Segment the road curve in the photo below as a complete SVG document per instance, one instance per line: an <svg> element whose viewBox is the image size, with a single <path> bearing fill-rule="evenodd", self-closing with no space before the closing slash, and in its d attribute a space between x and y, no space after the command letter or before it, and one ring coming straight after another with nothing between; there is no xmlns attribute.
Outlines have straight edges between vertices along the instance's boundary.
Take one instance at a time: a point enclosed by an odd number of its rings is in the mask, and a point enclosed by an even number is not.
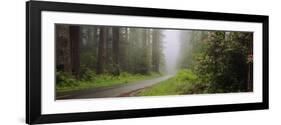
<svg viewBox="0 0 281 125"><path fill-rule="evenodd" d="M160 82L168 79L172 77L174 75L166 75L164 76L152 79L140 81L135 82L127 84L112 86L113 87L96 88L84 90L77 91L71 92L58 93L56 97L57 100L66 99L77 99L96 98L100 98L113 97L117 97L125 93L127 93L144 88L151 86Z"/></svg>

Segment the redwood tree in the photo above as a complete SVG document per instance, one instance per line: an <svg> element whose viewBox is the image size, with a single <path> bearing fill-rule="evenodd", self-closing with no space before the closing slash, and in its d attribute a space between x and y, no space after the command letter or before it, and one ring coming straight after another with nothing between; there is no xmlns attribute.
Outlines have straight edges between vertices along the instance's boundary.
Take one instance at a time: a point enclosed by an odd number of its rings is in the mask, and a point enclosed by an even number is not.
<svg viewBox="0 0 281 125"><path fill-rule="evenodd" d="M70 38L71 46L71 58L72 70L73 76L74 74L76 78L79 78L80 70L80 27L78 26L70 26L69 29Z"/></svg>

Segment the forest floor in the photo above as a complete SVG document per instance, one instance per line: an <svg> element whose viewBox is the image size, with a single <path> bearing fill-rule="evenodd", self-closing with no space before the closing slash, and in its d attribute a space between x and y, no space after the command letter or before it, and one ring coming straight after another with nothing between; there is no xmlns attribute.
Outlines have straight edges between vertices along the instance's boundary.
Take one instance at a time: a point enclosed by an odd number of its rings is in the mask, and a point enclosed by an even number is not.
<svg viewBox="0 0 281 125"><path fill-rule="evenodd" d="M103 87L93 88L89 89L72 91L64 92L57 92L56 95L56 99L60 100L61 99L74 99L93 98L97 98L114 97L129 96L133 93L143 89L147 88L163 81L165 81L173 77L173 75L166 75L164 76L163 76L151 79L145 80L136 81L129 84L124 84L116 85L108 87Z"/></svg>

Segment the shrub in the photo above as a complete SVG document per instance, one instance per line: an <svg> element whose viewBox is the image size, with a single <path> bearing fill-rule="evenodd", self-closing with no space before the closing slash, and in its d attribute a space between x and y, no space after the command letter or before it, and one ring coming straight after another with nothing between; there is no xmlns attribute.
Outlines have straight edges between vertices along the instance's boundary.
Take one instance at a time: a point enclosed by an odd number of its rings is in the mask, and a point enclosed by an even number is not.
<svg viewBox="0 0 281 125"><path fill-rule="evenodd" d="M82 80L87 81L94 81L96 77L97 76L95 71L94 70L86 69L85 72L82 77Z"/></svg>
<svg viewBox="0 0 281 125"><path fill-rule="evenodd" d="M61 71L57 71L56 74L56 83L58 84L62 84L67 83L72 84L76 82L75 77L74 79L74 75L73 77L70 73L63 72Z"/></svg>
<svg viewBox="0 0 281 125"><path fill-rule="evenodd" d="M177 81L188 81L192 82L196 80L197 78L197 77L192 71L187 69L182 69L184 70L181 70L177 73L176 78Z"/></svg>

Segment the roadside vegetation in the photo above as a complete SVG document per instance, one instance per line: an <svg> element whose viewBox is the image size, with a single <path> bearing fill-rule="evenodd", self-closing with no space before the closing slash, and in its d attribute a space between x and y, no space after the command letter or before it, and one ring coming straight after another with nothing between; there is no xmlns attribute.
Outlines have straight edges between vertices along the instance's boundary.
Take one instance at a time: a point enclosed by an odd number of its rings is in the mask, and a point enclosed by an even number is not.
<svg viewBox="0 0 281 125"><path fill-rule="evenodd" d="M161 74L152 72L148 74L132 74L124 72L123 71L120 75L102 74L98 75L94 72L90 71L87 74L86 72L84 76L78 80L75 77L68 73L62 72L57 72L57 77L56 82L57 80L56 88L56 92L65 92L70 91L87 89L91 88L102 87L107 87L115 85L128 84L137 81L142 80L155 78L161 76Z"/></svg>
<svg viewBox="0 0 281 125"><path fill-rule="evenodd" d="M200 83L197 75L196 75L190 70L184 69L182 70L181 70L173 77L167 80L161 82L149 88L142 90L138 93L138 96L156 96L165 95L174 95L191 94L202 93L206 93L208 92L205 85Z"/></svg>
<svg viewBox="0 0 281 125"><path fill-rule="evenodd" d="M175 77L169 79L153 86L147 89L142 90L139 94L141 96L176 95L191 94L218 93L243 92L248 92L253 91L252 81L253 77L252 66L253 68L252 47L252 37L253 33L241 32L230 32L216 31L212 32L200 31L193 31L192 33L188 32L182 37L186 37L182 42L181 49L180 53L182 53L179 61L178 72Z"/></svg>

